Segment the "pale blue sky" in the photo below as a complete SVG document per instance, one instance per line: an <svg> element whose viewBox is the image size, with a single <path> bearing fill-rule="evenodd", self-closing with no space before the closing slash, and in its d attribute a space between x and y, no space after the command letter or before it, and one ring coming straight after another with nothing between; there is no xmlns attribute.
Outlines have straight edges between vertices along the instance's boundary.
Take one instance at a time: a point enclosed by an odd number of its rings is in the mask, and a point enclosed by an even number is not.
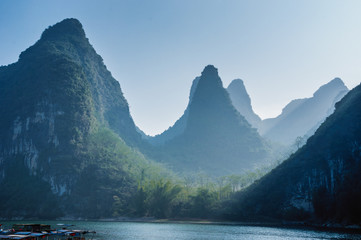
<svg viewBox="0 0 361 240"><path fill-rule="evenodd" d="M6 65L17 61L20 52L36 42L44 29L66 18L72 17L80 20L92 45L103 58L108 68L119 82L130 105L131 113L137 125L148 134L160 133L174 123L181 115L186 107L192 80L199 75L206 65L212 64L217 67L225 87L235 78L242 78L250 95L254 109L263 118L276 116L289 101L296 98L310 97L317 88L336 77L341 77L350 89L361 82L361 1L341 0L242 0L162 0L96 1L64 0L60 1L42 0L0 0L0 65Z"/></svg>

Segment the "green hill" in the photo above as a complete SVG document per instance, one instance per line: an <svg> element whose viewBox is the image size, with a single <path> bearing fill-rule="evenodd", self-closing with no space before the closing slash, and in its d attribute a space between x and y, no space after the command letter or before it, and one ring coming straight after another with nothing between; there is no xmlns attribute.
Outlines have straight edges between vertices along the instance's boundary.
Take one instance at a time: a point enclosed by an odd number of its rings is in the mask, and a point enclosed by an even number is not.
<svg viewBox="0 0 361 240"><path fill-rule="evenodd" d="M106 68L101 58L90 44L79 21L75 19L67 19L44 30L40 40L21 54L17 63L0 67L0 143L0 214L2 218L19 217L35 217L48 218L61 216L108 217L113 213L114 195L118 200L118 210L122 208L126 210L132 196L137 190L139 179L161 174L162 168L146 159L132 147L140 145L141 141L129 112L129 108L118 83Z"/></svg>

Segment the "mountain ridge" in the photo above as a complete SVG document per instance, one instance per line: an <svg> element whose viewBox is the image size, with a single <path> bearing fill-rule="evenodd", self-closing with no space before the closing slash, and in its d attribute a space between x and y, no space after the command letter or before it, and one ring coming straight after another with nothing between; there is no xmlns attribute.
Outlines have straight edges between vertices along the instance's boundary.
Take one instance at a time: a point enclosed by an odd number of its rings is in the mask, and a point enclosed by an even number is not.
<svg viewBox="0 0 361 240"><path fill-rule="evenodd" d="M336 78L323 85L309 98L297 99L293 100L283 108L282 113L275 118L264 119L259 129L262 136L277 142L287 145L292 145L297 137L310 137L318 127L325 119L328 116L333 112L335 103L342 99L342 97L349 91L340 78Z"/></svg>
<svg viewBox="0 0 361 240"><path fill-rule="evenodd" d="M211 65L206 66L199 77L194 80L191 88L188 106L174 129L170 128L166 137L153 146L147 145L141 139L141 130L136 127L130 114L129 107L118 82L113 78L87 38L80 22L75 19L66 19L46 29L37 43L20 54L18 62L0 68L0 162L0 217L5 218L34 218L48 219L64 216L68 217L93 219L129 215L165 217L169 215L172 209L181 216L208 216L207 210L213 211L211 204L219 195L202 187L195 189L197 193L188 193L176 199L177 194L186 189L170 182L165 176L172 175L171 171L145 157L140 151L144 151L154 159L167 164L176 171L185 175L192 173L206 173L214 177L238 173L264 163L271 157L270 146L235 108L215 67ZM304 146L278 167L249 188L236 195L231 207L227 197L223 196L225 210L236 210L228 213L227 217L238 220L272 219L309 220L315 217L324 221L359 223L361 214L359 204L361 200L359 174L361 170L361 112L361 84L337 102L337 98L342 98L342 92L337 90L327 106L335 104L336 110L317 130ZM328 95L327 87L336 89L343 84L339 78L315 92L314 97ZM294 100L284 111L290 113L308 100ZM231 195L236 191L236 187L226 193ZM251 105L248 97L247 106ZM242 93L248 95L244 88Z"/></svg>
<svg viewBox="0 0 361 240"><path fill-rule="evenodd" d="M20 54L18 62L0 68L0 148L0 196L3 200L0 212L1 217L26 217L37 216L45 218L52 218L66 215L96 218L111 216L114 210L114 195L126 205L137 189L137 180L141 175L145 178L151 174L148 170L156 165L130 146L138 147L140 136L136 131L134 123L129 113L129 108L118 83L106 68L101 58L95 51L87 39L79 21L75 19L67 19L48 28L36 43ZM39 190L33 191L34 187Z"/></svg>
<svg viewBox="0 0 361 240"><path fill-rule="evenodd" d="M268 154L269 147L247 121L244 117L239 114L232 104L228 93L223 87L222 81L218 75L218 71L213 65L208 65L204 69L197 83L194 81L192 86L196 86L194 94L190 94L191 97L187 108L185 112L186 116L186 125L182 133L169 140L159 147L159 151L165 151L163 156L158 155L152 158L158 159L179 171L184 172L192 172L203 171L210 175L229 174L234 172L252 168L263 161ZM179 119L185 118L184 115Z"/></svg>
<svg viewBox="0 0 361 240"><path fill-rule="evenodd" d="M255 128L259 128L260 125L262 120L261 119L257 114L253 111L251 103L251 99L248 94L244 84L243 80L239 79L235 79L228 85L227 90L234 106L241 115L245 117L248 122Z"/></svg>
<svg viewBox="0 0 361 240"><path fill-rule="evenodd" d="M114 79L106 67L101 56L97 54L87 38L80 22L76 19L67 19L47 28L43 33L39 41L25 51L20 54L19 61L20 62L30 54L30 57L35 57L29 53L40 48L45 48L49 53L59 55L63 57L69 61L73 61L81 67L87 81L89 81L91 92L94 99L94 106L97 113L100 113L97 117L99 121L103 122L115 131L131 145L134 146L140 143L140 136L136 131L134 122L130 115L127 101L124 97L119 82ZM108 79L105 81L102 79Z"/></svg>
<svg viewBox="0 0 361 240"><path fill-rule="evenodd" d="M360 184L361 155L360 148L360 138L361 128L358 123L361 119L360 109L361 105L361 84L353 89L340 101L336 105L335 111L323 122L314 135L310 137L305 145L284 162L243 192L239 193L234 204L234 209L237 213L232 216L239 220L268 221L265 219L315 222L329 222L347 224L359 224L361 213L358 203L361 199L359 190Z"/></svg>
<svg viewBox="0 0 361 240"><path fill-rule="evenodd" d="M189 101L187 106L186 109L181 117L170 127L166 130L160 134L153 137L148 138L148 140L151 144L156 145L161 145L179 135L183 133L185 129L188 118L189 112L189 106L193 98L194 93L198 84L199 80L200 77L196 77L192 82L192 84L189 97Z"/></svg>

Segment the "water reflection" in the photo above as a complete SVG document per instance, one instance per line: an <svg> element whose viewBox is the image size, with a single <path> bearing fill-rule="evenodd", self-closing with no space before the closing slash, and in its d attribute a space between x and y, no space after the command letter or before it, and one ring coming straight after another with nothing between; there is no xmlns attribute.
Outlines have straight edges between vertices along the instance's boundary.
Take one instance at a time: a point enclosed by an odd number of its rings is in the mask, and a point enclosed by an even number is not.
<svg viewBox="0 0 361 240"><path fill-rule="evenodd" d="M192 224L162 223L148 223L126 222L94 222L72 221L67 221L67 223L76 225L76 228L94 230L98 233L96 239L103 240L143 239L152 240L205 240L217 240L219 239L230 240L291 240L312 239L317 240L333 239L337 240L346 239L361 239L361 235L357 234L352 234L329 232L314 231L310 230L277 228L245 226L214 225ZM44 223L55 225L60 222L51 221ZM8 222L9 225L16 222Z"/></svg>

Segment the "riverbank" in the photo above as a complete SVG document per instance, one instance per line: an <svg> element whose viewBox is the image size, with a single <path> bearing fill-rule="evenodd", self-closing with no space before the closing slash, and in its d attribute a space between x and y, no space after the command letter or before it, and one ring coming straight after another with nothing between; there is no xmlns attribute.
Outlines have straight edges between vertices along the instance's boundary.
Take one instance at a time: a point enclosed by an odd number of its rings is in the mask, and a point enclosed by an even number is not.
<svg viewBox="0 0 361 240"><path fill-rule="evenodd" d="M337 223L325 223L321 224L317 223L299 222L284 221L280 222L249 222L229 221L225 221L217 219L193 219L189 218L181 219L158 219L151 217L138 218L124 217L119 218L115 218L92 220L84 220L87 221L116 222L133 222L156 223L189 224L217 225L242 226L266 227L281 228L306 229L311 230L324 231L337 232L354 233L361 234L361 225L344 225Z"/></svg>
<svg viewBox="0 0 361 240"><path fill-rule="evenodd" d="M47 221L32 221L32 222L48 224L52 226L57 227L59 223L68 224L70 229L87 229L96 231L96 240L134 239L163 240L175 239L182 240L187 240L191 239L196 240L215 240L222 239L226 240L237 239L243 240L252 239L266 240L268 239L277 240L290 239L288 240L309 239L327 239L342 240L346 239L355 240L359 240L361 236L359 233L346 233L342 231L316 231L318 230L302 227L295 228L289 227L262 226L258 226L254 223L249 224L245 223L204 220L193 219L187 220L183 219L179 220L169 219L156 220L148 219L127 219L128 221L123 221L126 219L102 219L102 221L78 221L74 220L70 221L61 221L57 220ZM4 226L11 226L16 222L12 221L10 222L3 222Z"/></svg>
<svg viewBox="0 0 361 240"><path fill-rule="evenodd" d="M52 221L66 222L69 221L94 222L129 222L169 224L194 224L209 225L240 226L263 227L279 228L296 229L301 229L321 231L336 232L352 233L357 234L361 234L361 225L344 225L337 223L325 223L321 224L317 223L284 221L280 222L275 221L271 222L251 222L229 221L225 221L217 219L194 219L190 218L178 219L158 219L151 217L143 217L139 218L127 217L110 218L96 219L89 219L69 217L62 217ZM0 219L2 221L11 221L16 222L20 221L23 222L27 221L46 222L50 220L32 219L22 219L18 218L10 220Z"/></svg>

